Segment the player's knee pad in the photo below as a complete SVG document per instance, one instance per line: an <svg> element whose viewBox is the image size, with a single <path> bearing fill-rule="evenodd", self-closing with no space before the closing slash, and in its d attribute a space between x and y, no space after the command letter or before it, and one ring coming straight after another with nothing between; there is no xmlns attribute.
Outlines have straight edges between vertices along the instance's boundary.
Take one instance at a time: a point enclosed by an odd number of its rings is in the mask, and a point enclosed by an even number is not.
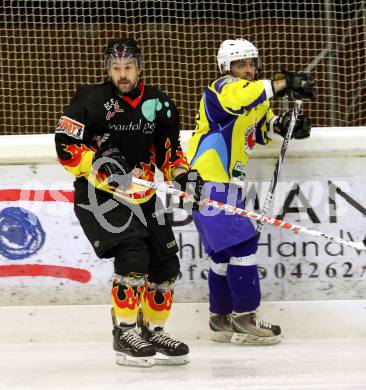
<svg viewBox="0 0 366 390"><path fill-rule="evenodd" d="M210 268L214 274L221 276L226 276L227 272L228 262L222 263L218 263L210 259Z"/></svg>
<svg viewBox="0 0 366 390"><path fill-rule="evenodd" d="M115 275L112 281L112 293L111 291L112 299L113 313L117 324L123 323L128 324L132 324L136 323L137 316L140 304L141 296L145 282L144 274L139 273L129 273L125 275Z"/></svg>
<svg viewBox="0 0 366 390"><path fill-rule="evenodd" d="M255 236L250 239L232 247L228 248L226 251L227 254L230 258L235 257L248 257L255 254L257 252L258 246L258 240L256 236Z"/></svg>
<svg viewBox="0 0 366 390"><path fill-rule="evenodd" d="M161 283L147 282L144 288L141 299L141 305L144 321L144 325L149 327L152 330L159 327L163 328L169 316L173 301L173 297L175 278L171 278Z"/></svg>
<svg viewBox="0 0 366 390"><path fill-rule="evenodd" d="M220 276L226 276L228 263L229 263L230 253L227 253L228 249L225 249L221 251L210 255L210 268L212 272Z"/></svg>
<svg viewBox="0 0 366 390"><path fill-rule="evenodd" d="M257 264L256 255L254 254L247 256L231 257L229 261L230 266L231 265L240 266L256 266Z"/></svg>
<svg viewBox="0 0 366 390"><path fill-rule="evenodd" d="M176 279L179 273L180 269L180 264L178 256L175 254L171 255L157 258L158 257L151 256L151 262L150 260L148 275L149 273L149 280L153 281L156 283L163 284L166 280Z"/></svg>
<svg viewBox="0 0 366 390"><path fill-rule="evenodd" d="M114 263L114 270L116 274L121 275L126 275L130 273L137 273L146 274L148 270L149 262L149 252L148 247L144 239L138 238L131 238L117 245L113 250L113 254L115 258Z"/></svg>

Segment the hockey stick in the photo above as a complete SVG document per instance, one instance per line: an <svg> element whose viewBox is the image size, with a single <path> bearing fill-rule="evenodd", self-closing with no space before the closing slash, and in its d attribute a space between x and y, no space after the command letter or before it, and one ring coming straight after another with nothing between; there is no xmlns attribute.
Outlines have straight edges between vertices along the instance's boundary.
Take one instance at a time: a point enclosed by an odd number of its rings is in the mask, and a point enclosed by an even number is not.
<svg viewBox="0 0 366 390"><path fill-rule="evenodd" d="M294 106L291 119L290 124L282 144L280 152L272 178L268 192L266 196L264 204L261 210L261 214L267 214L271 206L280 173L281 167L284 160L287 149L292 136L293 131L295 126L296 120L301 108L302 100L296 100ZM257 235L258 239L259 239L264 222L258 221L257 226Z"/></svg>
<svg viewBox="0 0 366 390"><path fill-rule="evenodd" d="M316 237L320 237L335 242L344 246L348 246L358 250L362 250L366 251L366 239L361 242L356 242L348 241L336 236L325 233L312 229L310 229L284 221L268 216L244 209L239 208L220 202L209 199L205 199L198 202L200 205L209 206L235 214L255 220L263 224L267 224L287 230L297 234L302 233ZM187 193L176 189L164 183L154 183L133 177L133 183L164 192L180 198L189 198L194 199L193 195Z"/></svg>

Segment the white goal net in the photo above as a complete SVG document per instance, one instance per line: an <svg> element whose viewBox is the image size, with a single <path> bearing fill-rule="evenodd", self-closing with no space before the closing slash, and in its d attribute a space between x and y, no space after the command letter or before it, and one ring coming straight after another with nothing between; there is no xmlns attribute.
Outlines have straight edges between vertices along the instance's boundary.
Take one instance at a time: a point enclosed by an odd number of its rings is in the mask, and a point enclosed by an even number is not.
<svg viewBox="0 0 366 390"><path fill-rule="evenodd" d="M239 2L231 0L111 1L4 1L0 11L1 21L1 75L0 134L21 134L52 133L61 112L79 84L101 82L104 78L102 53L108 39L130 35L140 42L144 55L144 81L158 86L175 100L181 113L182 130L193 130L195 114L203 88L217 75L216 54L221 41L228 38L244 37L258 46L263 62L263 77L269 78L278 70L286 68L291 71L310 70L317 80L318 96L314 101L303 104L304 110L312 119L314 126L365 126L366 110L366 0L310 0L296 1L284 0L256 1L250 0ZM276 111L292 104L275 98L273 106Z"/></svg>

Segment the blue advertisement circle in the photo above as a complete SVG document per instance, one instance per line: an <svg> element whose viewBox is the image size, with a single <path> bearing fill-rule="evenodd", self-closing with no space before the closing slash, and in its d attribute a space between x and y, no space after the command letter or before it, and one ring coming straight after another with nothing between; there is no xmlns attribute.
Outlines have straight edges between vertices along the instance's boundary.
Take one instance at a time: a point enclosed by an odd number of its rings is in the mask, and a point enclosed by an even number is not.
<svg viewBox="0 0 366 390"><path fill-rule="evenodd" d="M39 251L39 250L44 244L46 235L37 216L28 210L20 207L8 207L0 211L0 254L10 260L19 260L29 257Z"/></svg>

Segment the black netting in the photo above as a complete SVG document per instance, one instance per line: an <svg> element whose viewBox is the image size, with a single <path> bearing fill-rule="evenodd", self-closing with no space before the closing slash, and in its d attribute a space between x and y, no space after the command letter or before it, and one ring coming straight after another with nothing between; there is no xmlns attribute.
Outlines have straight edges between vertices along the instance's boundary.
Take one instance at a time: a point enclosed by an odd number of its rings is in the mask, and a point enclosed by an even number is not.
<svg viewBox="0 0 366 390"><path fill-rule="evenodd" d="M269 78L279 69L300 70L311 69L318 83L318 98L312 102L304 104L304 110L312 117L314 126L354 126L365 125L366 109L366 10L362 7L363 1L268 1L199 1L3 1L1 16L1 83L0 134L51 133L65 105L79 84L101 82L105 76L102 53L108 39L132 35L142 46L145 66L144 81L158 86L176 101L181 113L182 129L193 130L195 114L203 88L217 75L216 54L221 41L228 38L245 37L258 46L264 65L263 76ZM273 104L274 110L283 108L287 103L276 99Z"/></svg>

